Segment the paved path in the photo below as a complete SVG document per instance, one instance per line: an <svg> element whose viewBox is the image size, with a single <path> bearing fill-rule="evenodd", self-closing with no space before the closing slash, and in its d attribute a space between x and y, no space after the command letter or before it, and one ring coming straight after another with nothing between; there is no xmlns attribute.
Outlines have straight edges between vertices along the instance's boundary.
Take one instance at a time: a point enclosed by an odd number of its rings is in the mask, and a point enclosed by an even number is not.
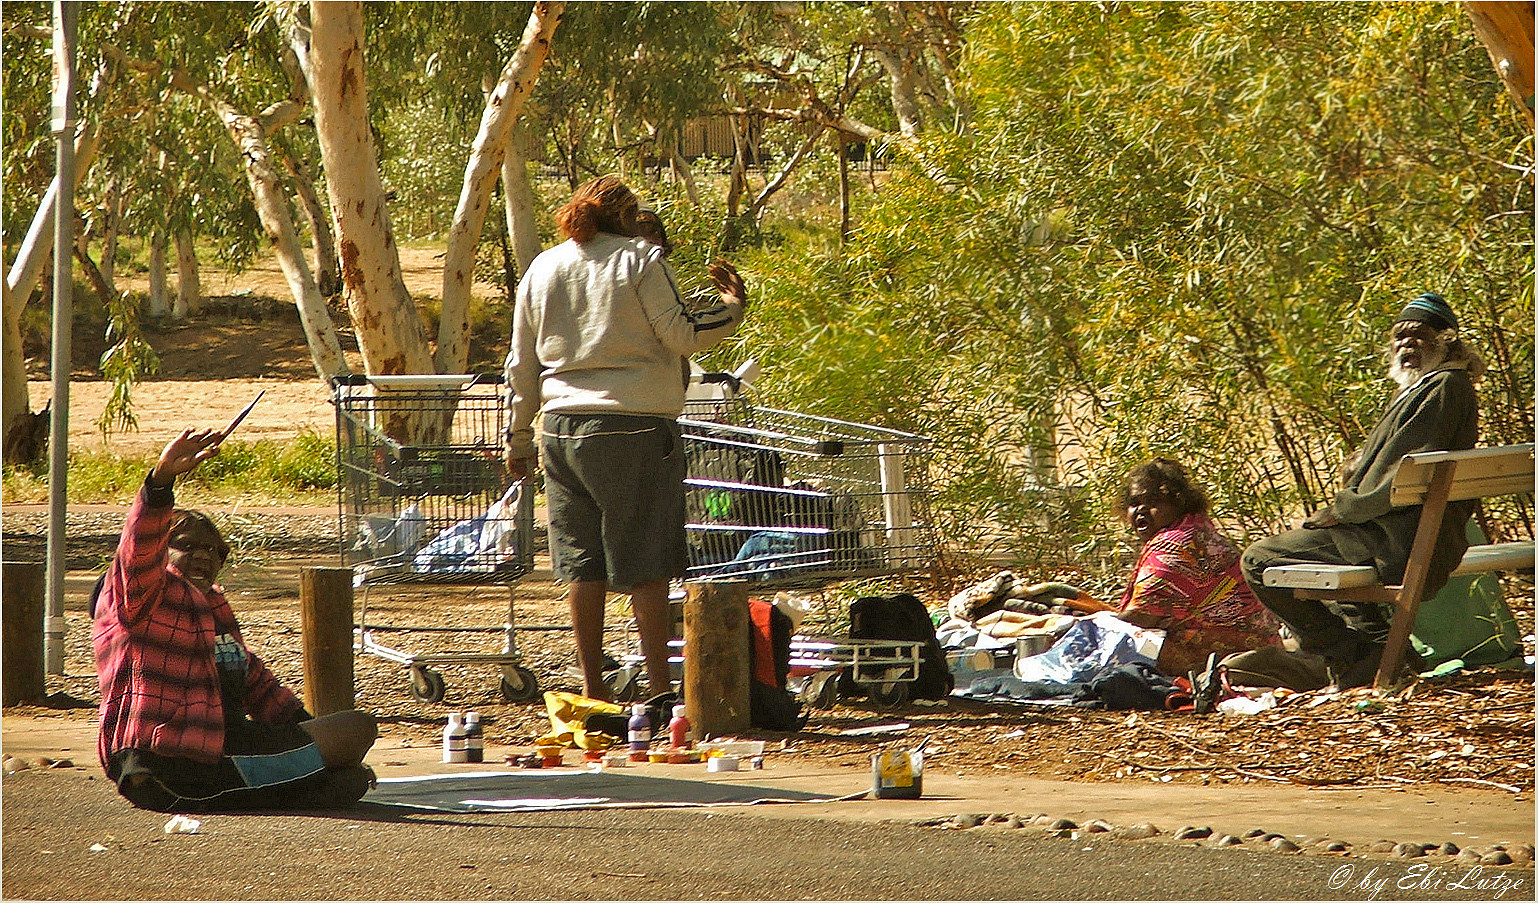
<svg viewBox="0 0 1538 903"><path fill-rule="evenodd" d="M11 712L0 721L6 755L73 759L80 768L21 771L3 778L3 892L6 899L425 899L429 898L808 899L1178 898L1196 899L1533 899L1532 866L1478 871L1444 856L1406 862L1364 853L1377 840L1456 843L1463 848L1531 842L1535 826L1532 799L1477 789L1329 790L1254 785L1207 788L1148 784L1079 784L1023 779L998 770L983 774L926 774L923 799L854 801L704 810L600 811L493 815L409 814L374 806L334 815L207 815L200 835L165 835L163 815L135 810L118 798L95 764L92 722ZM962 831L915 826L914 822L960 813L1046 814L1080 821L1098 817L1114 825L1155 823L1165 835L1148 841L1050 837L1040 828L980 827ZM844 794L869 788L869 775L854 769L807 767L783 755L768 757L766 771L712 775L699 766L641 766L649 773ZM1329 836L1353 843L1353 856L1275 854L1252 842L1232 851L1173 839L1168 834L1185 824L1212 825L1218 835L1262 828L1301 840ZM370 758L382 777L506 766L444 766L432 747L408 746L386 733Z"/></svg>

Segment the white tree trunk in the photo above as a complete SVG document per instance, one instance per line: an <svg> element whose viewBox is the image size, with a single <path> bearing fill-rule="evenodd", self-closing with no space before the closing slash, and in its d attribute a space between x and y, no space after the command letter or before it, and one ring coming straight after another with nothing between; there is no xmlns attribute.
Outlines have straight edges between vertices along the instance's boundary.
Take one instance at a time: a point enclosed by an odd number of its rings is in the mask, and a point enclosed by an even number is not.
<svg viewBox="0 0 1538 903"><path fill-rule="evenodd" d="M496 181L500 176L513 127L526 102L549 51L550 42L566 5L555 0L536 0L518 48L505 65L487 103L469 159L453 224L448 234L443 277L442 306L435 363L440 372L462 372L468 360L469 344L468 308L473 277L474 256ZM319 32L318 20L313 27Z"/></svg>
<svg viewBox="0 0 1538 903"><path fill-rule="evenodd" d="M121 179L114 177L109 182L103 206L102 234L101 239L102 247L99 268L104 279L115 288L115 260L121 229L121 224L124 201Z"/></svg>
<svg viewBox="0 0 1538 903"><path fill-rule="evenodd" d="M52 254L53 227L58 185L56 176L41 200L16 257L7 273L7 286L16 302L24 306L36 286L39 276ZM75 143L76 181L77 187L89 170L98 146L95 127L82 126Z"/></svg>
<svg viewBox="0 0 1538 903"><path fill-rule="evenodd" d="M293 184L311 234L311 240L315 261L315 273L320 292L328 297L339 292L341 288L334 233L331 227L331 218L320 200L310 173L298 163L291 154L284 154L283 162Z"/></svg>
<svg viewBox="0 0 1538 903"><path fill-rule="evenodd" d="M690 202L696 206L700 203L698 187L690 165L679 149L679 135L677 129L670 127L665 132L650 122L646 122L646 127L652 138L657 152L668 163L670 172L675 183L683 185Z"/></svg>
<svg viewBox="0 0 1538 903"><path fill-rule="evenodd" d="M899 121L899 130L903 136L911 138L919 134L922 126L922 119L917 98L916 78L912 68L913 63L910 57L878 48L873 54L888 74L892 108Z"/></svg>
<svg viewBox="0 0 1538 903"><path fill-rule="evenodd" d="M536 222L536 202L528 172L528 164L519 141L514 140L510 144L502 169L504 196L504 211L520 278L537 255L543 250Z"/></svg>
<svg viewBox="0 0 1538 903"><path fill-rule="evenodd" d="M178 74L172 81L179 88L201 98L214 109L235 144L243 163L255 206L268 241L290 288L318 375L325 382L349 369L324 299L319 292L294 226L278 175L272 165L267 136L270 125L298 115L299 106L289 100L266 111L259 117L242 113L203 86L190 84Z"/></svg>
<svg viewBox="0 0 1538 903"><path fill-rule="evenodd" d="M151 235L147 266L148 271L149 293L147 305L147 314L151 317L164 317L173 313L168 299L166 257L167 238L163 229L157 225Z"/></svg>
<svg viewBox="0 0 1538 903"><path fill-rule="evenodd" d="M0 317L4 321L0 347L0 437L7 433L18 417L29 412L24 353L20 341L20 317L52 252L54 212L58 190L58 180L56 175L43 197L12 264L6 271ZM75 176L77 187L89 172L98 148L97 126L94 120L83 117L74 140ZM101 64L92 79L91 97L96 98L107 83L110 69Z"/></svg>
<svg viewBox="0 0 1538 903"><path fill-rule="evenodd" d="M198 310L202 296L199 268L193 237L190 228L184 226L175 230L174 239L176 251L178 284L176 296L173 303L173 317L178 320L187 319Z"/></svg>
<svg viewBox="0 0 1538 903"><path fill-rule="evenodd" d="M358 2L312 2L308 57L317 133L338 239L338 250L344 293L368 375L420 374L433 372L423 321L405 287L390 225L369 122L364 67L362 7Z"/></svg>
<svg viewBox="0 0 1538 903"><path fill-rule="evenodd" d="M3 372L0 376L0 408L3 412L3 417L0 421L0 436L8 433L12 423L30 410L24 352L20 327L20 303L16 303L16 314L12 316L13 296L7 283L0 282L0 289L3 293L4 319L3 332L0 336L0 357L3 361Z"/></svg>

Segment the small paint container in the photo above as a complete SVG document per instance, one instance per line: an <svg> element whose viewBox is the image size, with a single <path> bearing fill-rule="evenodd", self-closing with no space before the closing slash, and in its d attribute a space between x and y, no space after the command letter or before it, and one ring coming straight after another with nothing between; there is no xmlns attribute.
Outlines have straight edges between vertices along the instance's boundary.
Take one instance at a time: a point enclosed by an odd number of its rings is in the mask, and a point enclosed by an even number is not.
<svg viewBox="0 0 1538 903"><path fill-rule="evenodd" d="M707 761L707 770L710 772L735 772L739 770L739 761L737 757L733 756L720 755L711 757Z"/></svg>
<svg viewBox="0 0 1538 903"><path fill-rule="evenodd" d="M749 759L749 763L750 770L763 770L764 766L764 760L762 756L754 756Z"/></svg>

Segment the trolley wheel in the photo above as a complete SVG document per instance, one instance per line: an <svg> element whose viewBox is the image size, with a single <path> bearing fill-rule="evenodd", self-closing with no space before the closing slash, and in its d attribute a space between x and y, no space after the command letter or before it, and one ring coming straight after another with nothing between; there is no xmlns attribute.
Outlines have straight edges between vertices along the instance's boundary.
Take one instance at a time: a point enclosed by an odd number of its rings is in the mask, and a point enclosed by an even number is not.
<svg viewBox="0 0 1538 903"><path fill-rule="evenodd" d="M885 708L894 708L901 707L909 701L909 687L908 682L894 681L867 684L865 688L872 702L878 706Z"/></svg>
<svg viewBox="0 0 1538 903"><path fill-rule="evenodd" d="M640 688L638 680L638 672L634 669L627 667L622 667L604 674L604 682L611 692L611 696L616 703L629 703L637 701L640 697Z"/></svg>
<svg viewBox="0 0 1538 903"><path fill-rule="evenodd" d="M539 696L539 686L537 676L529 669L515 665L504 665L501 669L500 691L504 700L510 702L526 702Z"/></svg>
<svg viewBox="0 0 1538 903"><path fill-rule="evenodd" d="M444 679L440 673L429 668L418 666L414 666L409 669L409 686L412 697L419 701L427 703L436 703L441 702L445 695L446 686Z"/></svg>
<svg viewBox="0 0 1538 903"><path fill-rule="evenodd" d="M831 671L824 671L809 676L802 690L803 699L809 704L819 708L831 708L836 704L838 697L838 673Z"/></svg>

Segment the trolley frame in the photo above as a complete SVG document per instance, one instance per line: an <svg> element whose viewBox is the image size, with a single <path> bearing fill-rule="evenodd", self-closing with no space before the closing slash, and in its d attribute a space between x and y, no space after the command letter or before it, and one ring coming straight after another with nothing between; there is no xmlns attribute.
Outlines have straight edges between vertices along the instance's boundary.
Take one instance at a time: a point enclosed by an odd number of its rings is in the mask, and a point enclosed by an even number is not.
<svg viewBox="0 0 1538 903"><path fill-rule="evenodd" d="M407 667L411 695L422 702L441 702L445 692L443 676L429 665L488 664L498 667L502 697L510 701L526 701L539 695L537 676L522 665L517 649L514 583L531 570L533 554L533 503L531 487L509 485L501 458L507 411L500 374L347 376L332 380L336 425L340 555L363 593L357 629L357 650ZM507 586L509 599L500 652L409 653L377 640L368 620L370 586L377 585Z"/></svg>

